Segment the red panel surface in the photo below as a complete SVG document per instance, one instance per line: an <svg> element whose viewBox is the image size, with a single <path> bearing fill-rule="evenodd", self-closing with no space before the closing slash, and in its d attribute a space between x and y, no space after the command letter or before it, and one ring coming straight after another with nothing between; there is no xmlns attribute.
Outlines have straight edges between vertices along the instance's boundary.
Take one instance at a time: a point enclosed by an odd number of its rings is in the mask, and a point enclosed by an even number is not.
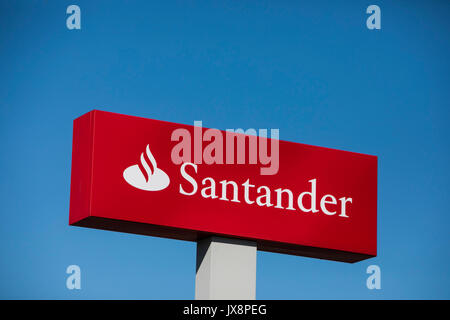
<svg viewBox="0 0 450 320"><path fill-rule="evenodd" d="M171 149L179 142L171 141L171 134L175 129L184 128L193 134L194 130L192 126L98 111L92 111L74 121L74 130L70 214L69 223L73 225L180 239L193 241L212 234L253 240L258 242L258 249L262 250L349 262L354 262L377 255L377 158L373 156L283 141L279 142L279 172L275 175L260 175L261 164L197 164L197 174L192 166L186 166L186 172L198 182L197 194L189 196L180 193L180 184L187 193L193 188L180 174L180 166L171 161ZM158 167L168 175L170 183L165 189L157 191L145 191L132 186L124 180L124 170L140 162L140 156L149 145ZM276 204L275 188L289 188L293 193L295 211L246 203L244 199L244 188L240 185L248 179L256 187L250 190L250 198L254 201L257 195L256 188L264 185L271 189L272 203ZM239 185L239 203L202 197L202 180L207 177L215 179L217 195L221 197L221 180L234 181ZM320 212L302 212L297 204L297 196L304 191L311 191L310 179L316 179L317 206ZM320 209L320 199L327 194L331 194L337 199L344 197L353 199L346 207L346 218L340 215L340 201L335 205L329 204L330 211L336 208L337 214L327 215ZM233 198L230 191L228 198Z"/></svg>

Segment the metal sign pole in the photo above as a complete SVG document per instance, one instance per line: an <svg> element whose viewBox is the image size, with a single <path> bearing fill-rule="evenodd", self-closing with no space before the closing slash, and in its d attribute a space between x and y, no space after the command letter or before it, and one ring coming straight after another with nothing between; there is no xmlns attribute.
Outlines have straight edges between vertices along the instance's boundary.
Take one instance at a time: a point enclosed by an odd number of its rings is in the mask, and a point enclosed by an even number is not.
<svg viewBox="0 0 450 320"><path fill-rule="evenodd" d="M254 300L256 297L256 257L257 247L255 242L244 240L213 236L204 239L197 242L197 258L195 294L195 299L200 300L230 300L235 299L244 300Z"/></svg>

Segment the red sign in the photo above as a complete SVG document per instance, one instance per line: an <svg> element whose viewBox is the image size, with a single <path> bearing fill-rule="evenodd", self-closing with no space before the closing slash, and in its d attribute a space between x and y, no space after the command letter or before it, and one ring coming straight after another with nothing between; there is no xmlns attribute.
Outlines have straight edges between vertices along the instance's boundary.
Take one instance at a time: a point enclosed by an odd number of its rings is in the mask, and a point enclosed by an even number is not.
<svg viewBox="0 0 450 320"><path fill-rule="evenodd" d="M376 256L377 252L377 158L373 156L241 134L229 135L224 131L123 115L94 110L74 120L70 213L69 224L78 226L194 241L212 235L254 240L260 250L348 262L354 262ZM246 156L242 156L239 142L248 147ZM259 151L256 157L251 151ZM235 143L230 145L230 136Z"/></svg>

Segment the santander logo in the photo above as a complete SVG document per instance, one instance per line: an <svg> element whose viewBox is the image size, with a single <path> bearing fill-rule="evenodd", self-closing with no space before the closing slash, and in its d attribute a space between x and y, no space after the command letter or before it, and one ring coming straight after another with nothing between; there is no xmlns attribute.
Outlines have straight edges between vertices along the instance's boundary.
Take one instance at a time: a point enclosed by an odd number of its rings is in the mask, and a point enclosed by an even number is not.
<svg viewBox="0 0 450 320"><path fill-rule="evenodd" d="M157 167L156 161L150 150L149 145L147 145L145 153L141 153L140 160L140 165L138 164L133 165L125 169L123 173L123 176L126 182L132 186L138 189L148 191L157 191L165 189L169 184L170 180L167 174L163 171Z"/></svg>
<svg viewBox="0 0 450 320"><path fill-rule="evenodd" d="M250 178L241 183L231 180L222 180L218 182L212 177L206 177L201 179L200 196L206 199L217 199L223 201L229 201L237 203L244 202L249 205L256 205L262 207L271 207L284 210L300 211L306 213L316 213L321 211L325 215L330 216L337 215L344 218L349 218L347 207L353 202L352 198L343 196L339 198L330 194L326 194L320 197L317 192L319 182L317 178L313 178L308 181L310 183L309 190L301 192L297 195L291 189L279 187L273 191L269 186L258 186L251 183ZM124 169L123 176L126 182L137 189L148 191L157 191L165 189L169 185L170 180L167 174L157 167L157 163L150 150L147 144L145 154L141 153L140 160L140 164L136 164ZM181 183L179 186L179 193L185 196L193 196L197 194L199 190L198 173L198 167L195 163L185 162L180 167L180 173L185 182L191 186L186 189ZM191 167L189 174L187 171L187 167ZM308 202L304 203L304 199L308 199Z"/></svg>

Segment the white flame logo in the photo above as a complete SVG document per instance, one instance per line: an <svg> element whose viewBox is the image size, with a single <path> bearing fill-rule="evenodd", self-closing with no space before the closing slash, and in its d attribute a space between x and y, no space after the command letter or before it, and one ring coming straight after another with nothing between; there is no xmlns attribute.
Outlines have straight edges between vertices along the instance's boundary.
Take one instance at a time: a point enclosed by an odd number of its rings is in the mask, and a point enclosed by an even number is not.
<svg viewBox="0 0 450 320"><path fill-rule="evenodd" d="M157 167L157 164L155 159L150 151L149 145L147 145L146 150L146 156L149 161L152 168L151 169L149 165L145 158L144 153L141 153L140 162L144 171L144 173L139 164L134 165L129 167L124 170L123 175L126 182L132 186L139 189L149 191L157 191L165 189L169 184L170 180L167 174L163 171Z"/></svg>

